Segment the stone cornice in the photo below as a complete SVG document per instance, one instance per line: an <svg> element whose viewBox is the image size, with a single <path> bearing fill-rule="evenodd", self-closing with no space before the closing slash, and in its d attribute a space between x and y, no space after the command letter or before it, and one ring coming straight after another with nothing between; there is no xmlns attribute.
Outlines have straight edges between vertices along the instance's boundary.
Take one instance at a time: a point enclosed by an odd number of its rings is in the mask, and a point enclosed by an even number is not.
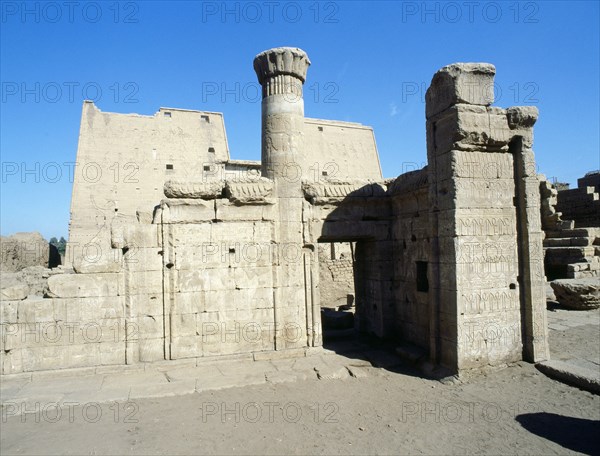
<svg viewBox="0 0 600 456"><path fill-rule="evenodd" d="M225 196L232 202L239 205L246 204L272 204L275 202L270 198L273 191L273 181L262 177L258 179L245 181L235 180L225 182Z"/></svg>
<svg viewBox="0 0 600 456"><path fill-rule="evenodd" d="M224 185L224 181L218 181L200 182L177 180L169 180L164 185L164 195L169 198L180 198L203 199L208 200L217 198L221 196L223 191Z"/></svg>
<svg viewBox="0 0 600 456"><path fill-rule="evenodd" d="M312 182L304 182L302 188L305 198L313 204L333 204L338 203L349 197L354 198L386 197L386 189L384 183L365 180L350 180L338 181L330 180L332 181Z"/></svg>

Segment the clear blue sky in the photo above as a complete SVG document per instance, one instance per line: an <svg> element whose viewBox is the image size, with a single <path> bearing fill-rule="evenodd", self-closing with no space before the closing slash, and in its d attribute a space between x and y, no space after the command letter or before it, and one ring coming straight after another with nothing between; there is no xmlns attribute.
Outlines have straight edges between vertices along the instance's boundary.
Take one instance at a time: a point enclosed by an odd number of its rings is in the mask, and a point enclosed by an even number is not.
<svg viewBox="0 0 600 456"><path fill-rule="evenodd" d="M534 145L539 171L572 184L587 171L600 168L599 129L599 3L593 2L287 2L79 2L75 3L3 1L1 29L1 158L2 164L1 231L4 236L17 231L39 230L45 237L67 236L72 183L68 164L75 161L82 101L90 97L102 111L153 114L162 106L223 112L232 159L260 159L260 109L252 63L255 54L275 46L296 46L305 49L312 61L305 90L305 112L308 117L357 121L374 127L384 175L388 178L426 164L424 92L436 70L453 62L490 62L497 66L497 106L536 105L540 111Z"/></svg>

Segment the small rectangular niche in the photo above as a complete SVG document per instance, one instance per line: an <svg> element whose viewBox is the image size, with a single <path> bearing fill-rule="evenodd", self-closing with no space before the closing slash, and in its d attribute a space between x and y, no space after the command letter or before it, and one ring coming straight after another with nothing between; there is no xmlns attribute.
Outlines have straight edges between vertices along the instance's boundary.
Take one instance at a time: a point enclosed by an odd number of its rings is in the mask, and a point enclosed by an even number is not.
<svg viewBox="0 0 600 456"><path fill-rule="evenodd" d="M201 120L207 123L210 123L210 119L208 115L201 115Z"/></svg>
<svg viewBox="0 0 600 456"><path fill-rule="evenodd" d="M209 153L215 153L215 151L214 147L209 147L208 150Z"/></svg>
<svg viewBox="0 0 600 456"><path fill-rule="evenodd" d="M209 165L205 165L204 167L203 165L203 170L206 171L211 171L211 166Z"/></svg>
<svg viewBox="0 0 600 456"><path fill-rule="evenodd" d="M323 131L323 127L321 126L319 126L318 129L318 131Z"/></svg>
<svg viewBox="0 0 600 456"><path fill-rule="evenodd" d="M169 170L173 170L174 168L173 164L166 164L166 169Z"/></svg>
<svg viewBox="0 0 600 456"><path fill-rule="evenodd" d="M427 275L428 263L424 261L416 261L416 281L417 291L422 292L428 292L429 286Z"/></svg>
<svg viewBox="0 0 600 456"><path fill-rule="evenodd" d="M164 117L169 118L173 117L172 116L171 112L165 111L164 113Z"/></svg>

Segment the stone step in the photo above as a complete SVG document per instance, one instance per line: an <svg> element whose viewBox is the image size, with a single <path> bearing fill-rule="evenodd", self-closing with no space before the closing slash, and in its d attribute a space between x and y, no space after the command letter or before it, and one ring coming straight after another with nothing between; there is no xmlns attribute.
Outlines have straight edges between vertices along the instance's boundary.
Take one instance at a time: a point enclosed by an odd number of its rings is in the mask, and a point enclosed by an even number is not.
<svg viewBox="0 0 600 456"><path fill-rule="evenodd" d="M571 279L592 278L596 277L600 277L600 271L581 271L575 272L567 271L567 278Z"/></svg>
<svg viewBox="0 0 600 456"><path fill-rule="evenodd" d="M544 247L558 247L581 246L591 246L594 240L595 239L587 237L563 237L559 238L546 238L543 242Z"/></svg>
<svg viewBox="0 0 600 456"><path fill-rule="evenodd" d="M570 246L568 247L545 247L544 250L548 256L548 254L555 256L559 256L561 255L568 256L580 256L581 258L588 257L593 257L595 254L595 246Z"/></svg>
<svg viewBox="0 0 600 456"><path fill-rule="evenodd" d="M568 201L560 201L556 206L556 211L559 212L572 213L574 208L579 208L580 210L591 209L600 199L600 194L596 193L590 195L586 195L586 199L580 199Z"/></svg>
<svg viewBox="0 0 600 456"><path fill-rule="evenodd" d="M556 225L556 228L560 230L567 229L574 229L575 227L575 222L572 220L560 220L562 221L558 221Z"/></svg>
<svg viewBox="0 0 600 456"><path fill-rule="evenodd" d="M577 188L562 190L558 193L558 199L572 199L577 198L583 195L594 194L595 192L595 188L591 186L587 186L582 188Z"/></svg>
<svg viewBox="0 0 600 456"><path fill-rule="evenodd" d="M545 263L548 265L564 265L582 262L591 262L593 257L595 256L595 246L588 246L586 247L545 247L544 250Z"/></svg>
<svg viewBox="0 0 600 456"><path fill-rule="evenodd" d="M588 228L582 228L566 229L554 231L546 231L546 238L556 238L579 237L584 237L595 238L600 237L600 228L592 227Z"/></svg>
<svg viewBox="0 0 600 456"><path fill-rule="evenodd" d="M576 263L567 265L567 270L569 271L576 272L585 271L598 270L599 268L597 263L589 263L585 262L587 263Z"/></svg>
<svg viewBox="0 0 600 456"><path fill-rule="evenodd" d="M570 385L572 385L596 394L600 394L600 378L596 371L578 366L573 364L558 360L549 360L536 364L536 368L549 377Z"/></svg>

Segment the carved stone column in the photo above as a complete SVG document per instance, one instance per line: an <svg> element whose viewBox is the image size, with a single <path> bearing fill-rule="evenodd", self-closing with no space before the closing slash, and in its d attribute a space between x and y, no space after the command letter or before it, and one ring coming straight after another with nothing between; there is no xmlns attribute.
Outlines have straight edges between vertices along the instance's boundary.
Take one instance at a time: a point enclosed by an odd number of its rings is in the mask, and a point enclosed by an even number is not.
<svg viewBox="0 0 600 456"><path fill-rule="evenodd" d="M304 118L303 85L306 78L306 73L310 62L305 52L297 48L289 48L285 47L268 50L257 55L254 61L254 66L259 82L262 86L262 173L264 177L278 180L283 179L282 184L299 183L300 177L297 167L297 155L301 152L303 140Z"/></svg>
<svg viewBox="0 0 600 456"><path fill-rule="evenodd" d="M302 96L302 88L310 62L305 52L297 48L282 47L268 50L257 55L254 61L254 68L262 88L262 176L274 180L274 195L277 199L279 216L274 225L274 240L277 246L277 263L274 267L275 346L276 350L304 347L311 344L308 321L312 321L312 311L310 286L305 276L306 252L304 248L302 224L302 210L303 196L301 188L302 174L299 158L303 152L304 122L304 104Z"/></svg>

